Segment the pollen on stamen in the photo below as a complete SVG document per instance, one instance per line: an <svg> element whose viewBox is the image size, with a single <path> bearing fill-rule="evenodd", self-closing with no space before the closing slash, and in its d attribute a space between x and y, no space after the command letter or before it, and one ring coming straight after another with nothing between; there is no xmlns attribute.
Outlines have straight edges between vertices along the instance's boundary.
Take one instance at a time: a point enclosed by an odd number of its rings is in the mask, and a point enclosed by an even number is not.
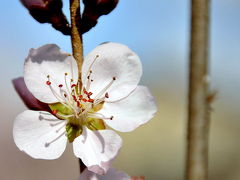
<svg viewBox="0 0 240 180"><path fill-rule="evenodd" d="M46 148L49 147L50 143L45 143L45 146Z"/></svg>
<svg viewBox="0 0 240 180"><path fill-rule="evenodd" d="M87 101L93 103L94 101L94 99L90 99Z"/></svg>
<svg viewBox="0 0 240 180"><path fill-rule="evenodd" d="M84 94L88 95L88 93L84 88Z"/></svg>
<svg viewBox="0 0 240 180"><path fill-rule="evenodd" d="M51 82L50 81L46 81L47 86L48 85L51 85Z"/></svg>
<svg viewBox="0 0 240 180"><path fill-rule="evenodd" d="M113 77L113 80L116 80L116 77Z"/></svg>
<svg viewBox="0 0 240 180"><path fill-rule="evenodd" d="M88 95L90 96L94 93L91 92L89 92Z"/></svg>
<svg viewBox="0 0 240 180"><path fill-rule="evenodd" d="M58 112L58 110L53 110L52 112L55 116Z"/></svg>
<svg viewBox="0 0 240 180"><path fill-rule="evenodd" d="M109 96L108 91L106 94L105 92L105 97L108 98L109 98Z"/></svg>
<svg viewBox="0 0 240 180"><path fill-rule="evenodd" d="M110 120L113 120L114 116L112 116L111 115Z"/></svg>
<svg viewBox="0 0 240 180"><path fill-rule="evenodd" d="M77 102L77 99L75 95L72 95L72 96L75 102L76 100Z"/></svg>
<svg viewBox="0 0 240 180"><path fill-rule="evenodd" d="M72 84L71 87L72 88L76 87L76 84Z"/></svg>
<svg viewBox="0 0 240 180"><path fill-rule="evenodd" d="M67 74L69 73L65 73L65 76L69 75Z"/></svg>

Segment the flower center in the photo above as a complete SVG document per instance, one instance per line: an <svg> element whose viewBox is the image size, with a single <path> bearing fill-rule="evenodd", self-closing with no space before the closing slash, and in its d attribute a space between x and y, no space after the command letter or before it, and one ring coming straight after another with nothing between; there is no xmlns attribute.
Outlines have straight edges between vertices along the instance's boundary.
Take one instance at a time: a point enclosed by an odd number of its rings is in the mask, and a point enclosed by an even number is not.
<svg viewBox="0 0 240 180"><path fill-rule="evenodd" d="M97 55L93 62L90 66L88 70L86 78L87 82L85 86L82 85L81 81L78 80L76 84L74 84L74 80L72 76L70 82L66 80L70 78L68 78L68 73L64 73L64 83L62 84L54 85L50 75L47 76L46 84L50 89L53 94L60 103L49 104L53 114L60 119L67 120L66 129L66 134L70 142L71 142L82 133L82 128L85 124L89 129L94 130L98 130L105 129L105 126L103 120L112 120L114 116L106 117L102 114L98 112L104 104L105 99L109 98L108 90L116 80L116 77L110 77L109 82L105 87L95 94L89 91L91 86L91 84L94 80L92 77L92 72L93 74L92 68L95 62L99 56Z"/></svg>

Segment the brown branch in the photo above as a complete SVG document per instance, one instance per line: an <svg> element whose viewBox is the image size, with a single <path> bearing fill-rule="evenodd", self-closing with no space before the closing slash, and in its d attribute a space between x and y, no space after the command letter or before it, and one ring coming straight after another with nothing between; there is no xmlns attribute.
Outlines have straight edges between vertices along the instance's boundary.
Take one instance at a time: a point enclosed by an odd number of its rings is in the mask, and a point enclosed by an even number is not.
<svg viewBox="0 0 240 180"><path fill-rule="evenodd" d="M191 21L191 40L190 49L189 78L188 117L187 142L187 151L186 170L185 175L187 180L206 180L208 177L208 141L209 127L210 115L209 104L207 100L209 95L208 70L208 42L209 30L208 26L209 22L209 0L192 0Z"/></svg>
<svg viewBox="0 0 240 180"><path fill-rule="evenodd" d="M70 0L70 6L71 24L71 38L73 55L77 62L79 71L81 71L81 67L83 62L83 48L81 30L81 26L80 21L81 23L80 5L80 1L78 0Z"/></svg>
<svg viewBox="0 0 240 180"><path fill-rule="evenodd" d="M80 1L78 0L70 0L70 7L71 25L71 36L72 50L74 58L76 59L79 71L79 78L81 78L81 69L83 61L83 47L81 31L81 23L80 25L81 20L80 3ZM80 172L81 174L86 167L83 162L79 158L79 164Z"/></svg>
<svg viewBox="0 0 240 180"><path fill-rule="evenodd" d="M85 165L79 157L79 161L80 173L84 172L82 171L87 167Z"/></svg>

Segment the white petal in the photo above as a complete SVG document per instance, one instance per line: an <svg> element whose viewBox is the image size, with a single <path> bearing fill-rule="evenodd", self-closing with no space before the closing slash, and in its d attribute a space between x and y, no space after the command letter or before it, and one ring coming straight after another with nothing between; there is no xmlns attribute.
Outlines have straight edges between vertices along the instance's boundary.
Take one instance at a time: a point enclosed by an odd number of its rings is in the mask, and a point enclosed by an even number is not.
<svg viewBox="0 0 240 180"><path fill-rule="evenodd" d="M103 108L98 112L103 114L104 116L109 117L113 116L113 120L106 120L105 123L116 130L123 132L128 132L133 130L143 124L149 121L154 115L154 114L157 110L157 108L153 97L149 91L147 87L142 86L138 86L128 97L120 101L119 101L112 103L108 103L106 102L103 107Z"/></svg>
<svg viewBox="0 0 240 180"><path fill-rule="evenodd" d="M87 169L84 170L81 174L79 178L79 180L131 180L130 176L129 176L125 173L121 171L117 171L116 169L112 168L110 168L107 173L108 174L103 175L99 175L92 172Z"/></svg>
<svg viewBox="0 0 240 180"><path fill-rule="evenodd" d="M82 159L83 163L87 166L89 170L98 174L105 174L109 168L111 164L111 161L114 159L118 152L122 144L122 141L119 135L117 135L114 131L110 130L108 130L92 131L85 127L82 135L78 137L74 140L73 145L74 154L78 157Z"/></svg>
<svg viewBox="0 0 240 180"><path fill-rule="evenodd" d="M122 44L114 43L105 43L100 45L93 50L86 58L83 64L82 71L82 77L83 83L86 87L87 81L87 73L97 54L99 56L94 63L91 69L92 71L91 79L94 81L91 84L90 90L93 94L93 97L103 89L112 81L113 77L117 78L112 85L107 91L109 93L109 97L108 101L114 101L122 98L128 95L131 91L135 89L139 81L142 74L142 66L139 57L130 49L126 46Z"/></svg>
<svg viewBox="0 0 240 180"><path fill-rule="evenodd" d="M32 94L39 100L46 103L53 103L58 101L51 91L48 85L46 85L46 81L48 80L47 76L50 75L51 85L55 91L59 94L59 89L58 85L63 83L63 89L67 90L66 89L64 78L66 73L69 73L66 77L68 86L70 87L70 82L71 78L75 81L72 83L76 83L78 79L78 70L76 62L73 57L66 53L61 51L57 45L52 44L48 44L43 46L36 49L31 49L28 56L25 61L24 70L24 78L26 85Z"/></svg>
<svg viewBox="0 0 240 180"><path fill-rule="evenodd" d="M27 110L17 116L14 122L13 133L13 137L16 144L18 148L26 153L32 157L38 159L55 159L61 156L65 149L67 141L66 135L62 133L65 132L65 120L60 120L55 117L49 113L44 111L35 111Z"/></svg>

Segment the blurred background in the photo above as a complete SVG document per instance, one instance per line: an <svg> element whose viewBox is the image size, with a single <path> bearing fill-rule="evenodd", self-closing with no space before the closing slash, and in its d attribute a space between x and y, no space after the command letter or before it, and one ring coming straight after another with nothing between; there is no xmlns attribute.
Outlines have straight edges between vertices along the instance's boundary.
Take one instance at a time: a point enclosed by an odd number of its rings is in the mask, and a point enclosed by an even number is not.
<svg viewBox="0 0 240 180"><path fill-rule="evenodd" d="M97 26L89 32L84 35L84 50L85 54L102 42L109 41L120 42L126 44L140 56L144 67L144 72L141 83L149 87L157 100L158 112L153 120L131 133L121 133L124 140L124 145L118 157L114 163L115 168L122 170L133 176L144 175L146 180L183 180L184 171L186 112L188 54L190 1L184 0L152 0L148 1L142 0L121 0L118 6L110 15L101 17ZM7 180L72 180L77 179L79 172L77 159L73 156L71 144L60 159L52 161L34 160L18 150L13 141L12 134L13 121L17 114L26 109L14 90L10 80L23 75L23 64L30 48L35 48L48 43L57 43L64 51L71 52L70 38L56 31L48 24L39 24L33 19L17 0L13 1L0 1L0 64L0 100L0 180ZM211 76L212 89L218 92L217 98L213 105L210 138L210 180L240 180L240 97L239 93L240 87L240 0L212 0L211 17L211 40L210 44ZM63 0L65 14L69 15L69 4L67 0Z"/></svg>

